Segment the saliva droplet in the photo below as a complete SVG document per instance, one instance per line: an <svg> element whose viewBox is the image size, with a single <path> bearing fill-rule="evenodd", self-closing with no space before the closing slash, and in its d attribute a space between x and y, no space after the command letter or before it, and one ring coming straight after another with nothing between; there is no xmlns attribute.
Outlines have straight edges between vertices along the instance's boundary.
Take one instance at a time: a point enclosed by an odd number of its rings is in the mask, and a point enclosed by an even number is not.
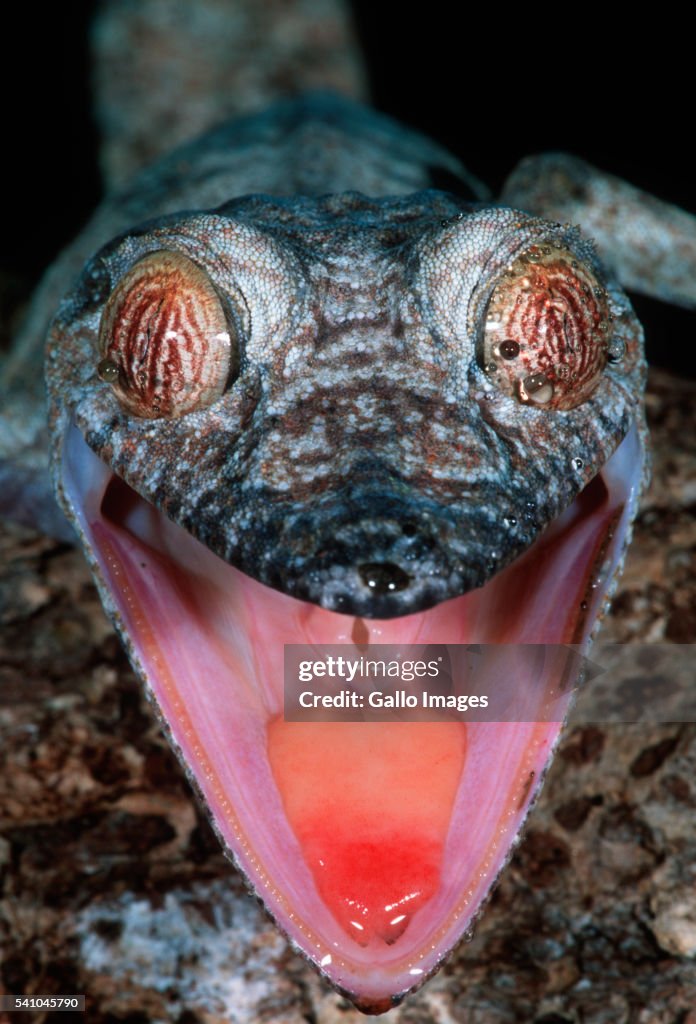
<svg viewBox="0 0 696 1024"><path fill-rule="evenodd" d="M104 382L112 384L118 380L120 371L118 365L112 360L108 358L104 358L97 364L97 376Z"/></svg>
<svg viewBox="0 0 696 1024"><path fill-rule="evenodd" d="M613 337L609 342L607 349L607 357L610 362L615 363L620 361L625 354L625 343L621 337Z"/></svg>
<svg viewBox="0 0 696 1024"><path fill-rule="evenodd" d="M519 382L520 398L524 401L529 401L539 405L548 404L553 397L554 391L553 385L544 373L538 372L529 375Z"/></svg>

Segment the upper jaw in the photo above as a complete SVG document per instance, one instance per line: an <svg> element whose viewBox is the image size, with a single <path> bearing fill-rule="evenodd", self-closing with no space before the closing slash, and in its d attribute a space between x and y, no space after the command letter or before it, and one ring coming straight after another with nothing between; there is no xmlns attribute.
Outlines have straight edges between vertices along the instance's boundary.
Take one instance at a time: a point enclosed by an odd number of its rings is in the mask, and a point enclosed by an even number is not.
<svg viewBox="0 0 696 1024"><path fill-rule="evenodd" d="M99 393L86 397L76 410L76 422L89 443L127 484L227 562L261 582L291 596L346 614L385 619L413 614L482 586L529 549L605 464L632 422L626 401L618 401L610 417L604 409L613 384L609 382L583 410L549 416L534 410L519 410L506 395L445 405L440 433L448 440L431 460L411 457L407 435L387 431L371 440L374 447L347 444L304 477L301 463L294 464L282 431L276 425L271 436L248 423L248 439L225 444L230 427L226 417L227 399L216 409L176 421L137 422L127 417L114 418L109 396Z"/></svg>
<svg viewBox="0 0 696 1024"><path fill-rule="evenodd" d="M535 526L536 541L519 553L524 544L508 545L494 530L500 521L474 521L468 536L493 534L480 549L483 555L498 546L497 566L489 559L482 573L457 574L447 556L437 553L438 530L445 534L455 552L464 530L457 535L455 526L434 503L391 504L389 519L372 518L366 527L356 514L356 522L330 523L331 529L309 541L325 560L306 558L295 575L291 557L286 575L262 583L327 610L369 619L404 619L464 594L470 612L479 606L487 612L476 616L487 635L477 637L477 643L501 640L500 625L503 618L494 606L497 595L525 592L526 610L510 633L510 639L526 642L567 642L584 631L571 621L590 619L601 611L606 592L627 545L631 519L645 478L644 425L636 421L604 467L545 528ZM87 447L77 426L69 425L63 440L65 469L59 484L65 510L79 528L87 506L95 517L123 525L157 549L173 528L181 538L187 536L109 470ZM546 609L540 618L533 618L532 605L543 611L545 588L573 589L578 603L590 598L591 614L578 615L577 610ZM342 558L332 563L330 539L335 541ZM180 560L183 555L174 549L165 551L166 558ZM354 545L342 545L341 525ZM380 547L391 534L397 542ZM421 523L414 529L414 506ZM414 582L403 580L410 568ZM292 553L292 537L284 551ZM424 559L434 549L429 565ZM65 480L72 481L68 495ZM408 557L413 548L419 557Z"/></svg>

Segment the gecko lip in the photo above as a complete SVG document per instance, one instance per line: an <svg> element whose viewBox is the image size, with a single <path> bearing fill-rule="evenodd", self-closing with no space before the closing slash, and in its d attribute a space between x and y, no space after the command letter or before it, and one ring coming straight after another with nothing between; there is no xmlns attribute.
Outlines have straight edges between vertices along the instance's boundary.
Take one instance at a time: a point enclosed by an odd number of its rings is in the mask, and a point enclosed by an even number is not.
<svg viewBox="0 0 696 1024"><path fill-rule="evenodd" d="M563 722L546 720L542 709L558 689L557 675L533 680L523 665L506 675L510 695L533 693L525 717L505 722L291 723L283 717L283 657L285 644L340 644L360 655L372 644L484 644L587 643L624 553L641 477L642 453L639 432L634 426L601 472L526 553L482 587L424 612L394 619L362 621L289 597L254 581L210 552L118 480L88 447L74 425L65 436L62 485L67 511L86 541L102 598L143 678L188 775L205 802L223 844L285 933L334 985L367 1012L383 1012L429 977L470 927L509 854L550 758ZM561 699L559 718L567 712L570 694Z"/></svg>

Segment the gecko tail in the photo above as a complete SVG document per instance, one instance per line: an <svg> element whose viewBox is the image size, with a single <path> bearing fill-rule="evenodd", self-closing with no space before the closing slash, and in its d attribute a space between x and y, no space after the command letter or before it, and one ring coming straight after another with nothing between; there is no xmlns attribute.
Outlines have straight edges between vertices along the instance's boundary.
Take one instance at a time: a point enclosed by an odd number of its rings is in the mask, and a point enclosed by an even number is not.
<svg viewBox="0 0 696 1024"><path fill-rule="evenodd" d="M367 98L366 74L345 0L199 0L195 3L178 0L109 0L101 5L91 32L97 119L103 129L102 168L108 191L123 184L138 170L222 120L262 109L274 101L310 90L330 90L358 100Z"/></svg>

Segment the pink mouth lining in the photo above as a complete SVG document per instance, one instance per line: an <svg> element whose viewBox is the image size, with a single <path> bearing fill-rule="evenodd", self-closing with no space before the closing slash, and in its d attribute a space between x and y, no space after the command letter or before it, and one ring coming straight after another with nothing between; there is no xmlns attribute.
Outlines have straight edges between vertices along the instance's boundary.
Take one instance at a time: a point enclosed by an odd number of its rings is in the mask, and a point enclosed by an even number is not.
<svg viewBox="0 0 696 1024"><path fill-rule="evenodd" d="M552 672L541 686L519 688L537 694L526 715L531 721L463 725L467 751L442 851L439 882L433 897L412 915L403 934L391 944L374 939L362 947L351 939L323 900L301 844L291 826L269 756L268 725L283 715L283 644L352 644L357 620L288 598L250 579L222 561L137 496L92 453L74 426L66 437L63 486L74 517L89 546L100 591L159 710L190 777L203 796L222 841L285 932L319 968L365 1010L388 1010L392 999L419 985L437 966L470 925L507 858L562 728L559 722L533 720L557 688ZM640 481L642 450L635 426L597 477L526 553L484 587L428 611L395 620L361 622L361 643L418 644L441 643L572 643L586 646L623 553ZM568 709L569 696L559 700L560 719ZM407 782L398 800L409 800Z"/></svg>

